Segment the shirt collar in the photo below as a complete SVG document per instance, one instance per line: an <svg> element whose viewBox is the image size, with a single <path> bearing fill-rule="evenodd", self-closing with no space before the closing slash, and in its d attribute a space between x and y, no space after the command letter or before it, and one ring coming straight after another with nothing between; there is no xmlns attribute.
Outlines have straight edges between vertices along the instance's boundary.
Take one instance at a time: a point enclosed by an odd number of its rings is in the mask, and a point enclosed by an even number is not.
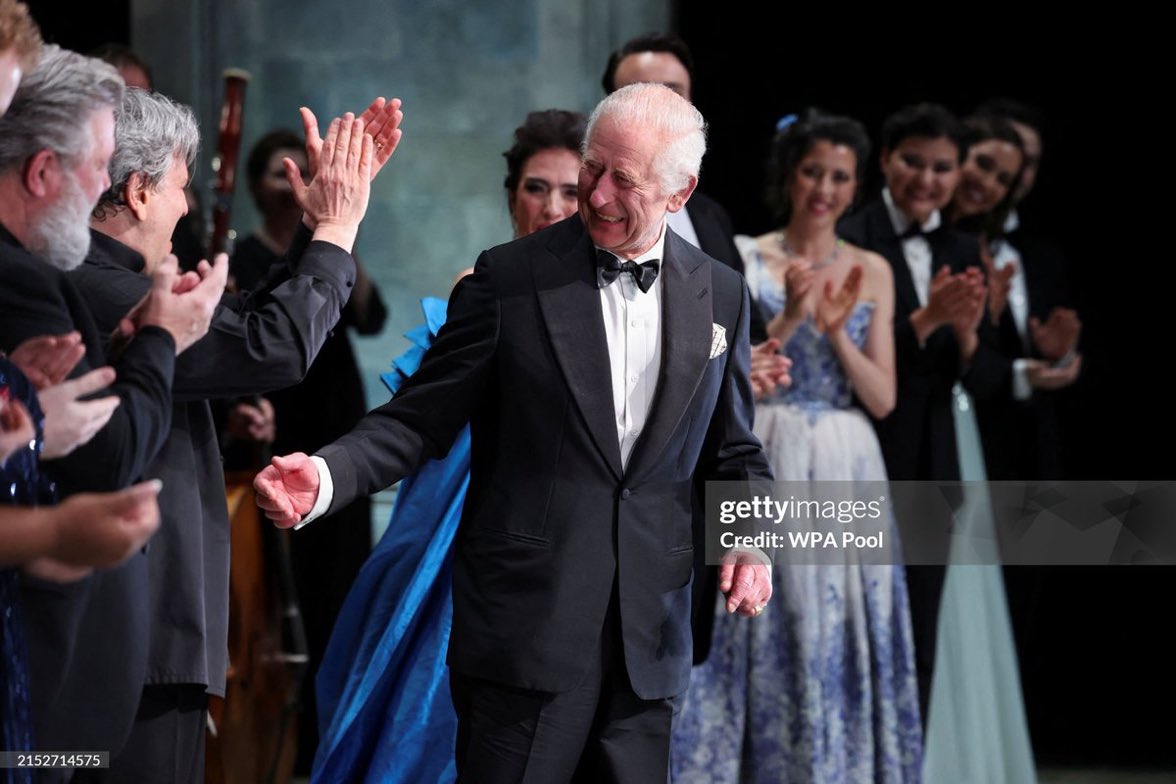
<svg viewBox="0 0 1176 784"><path fill-rule="evenodd" d="M95 229L91 229L91 242L90 251L87 256L87 261L110 264L125 268L137 273L145 273L145 264L144 257L138 252L121 242Z"/></svg>
<svg viewBox="0 0 1176 784"><path fill-rule="evenodd" d="M664 267L664 249L666 237L666 220L663 218L660 234L658 239L650 249L633 260L635 262L639 264L646 261L653 260L661 260ZM597 250L605 250L598 247L600 246L595 246Z"/></svg>
<svg viewBox="0 0 1176 784"><path fill-rule="evenodd" d="M903 213L896 205L888 188L884 188L882 192L882 198L896 235L902 236L914 221ZM939 210L935 210L921 227L923 233L934 231L940 227L942 220Z"/></svg>

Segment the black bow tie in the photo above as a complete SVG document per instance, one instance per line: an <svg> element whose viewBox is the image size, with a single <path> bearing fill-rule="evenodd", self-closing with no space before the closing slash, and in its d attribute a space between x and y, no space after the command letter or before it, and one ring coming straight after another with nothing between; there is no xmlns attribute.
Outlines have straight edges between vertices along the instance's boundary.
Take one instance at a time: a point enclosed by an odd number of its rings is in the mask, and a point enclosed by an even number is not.
<svg viewBox="0 0 1176 784"><path fill-rule="evenodd" d="M929 237L935 234L939 229L924 230L923 225L916 222L911 222L908 226L899 236L900 240L904 240L916 237Z"/></svg>
<svg viewBox="0 0 1176 784"><path fill-rule="evenodd" d="M636 284L642 292L647 292L652 286L659 272L659 260L651 260L638 264L632 261L621 261L613 254L604 250L597 250L597 282L598 288L604 288L616 280L621 273L627 273L631 274Z"/></svg>

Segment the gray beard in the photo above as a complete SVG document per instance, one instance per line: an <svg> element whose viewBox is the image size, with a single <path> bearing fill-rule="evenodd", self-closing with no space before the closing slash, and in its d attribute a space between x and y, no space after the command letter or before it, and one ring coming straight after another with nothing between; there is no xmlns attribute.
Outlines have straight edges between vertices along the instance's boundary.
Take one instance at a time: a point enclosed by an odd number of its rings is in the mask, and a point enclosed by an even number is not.
<svg viewBox="0 0 1176 784"><path fill-rule="evenodd" d="M66 177L67 185L58 203L43 213L36 225L32 226L27 247L52 266L67 273L78 267L87 256L90 244L89 218L93 205L89 203L80 185L72 175Z"/></svg>

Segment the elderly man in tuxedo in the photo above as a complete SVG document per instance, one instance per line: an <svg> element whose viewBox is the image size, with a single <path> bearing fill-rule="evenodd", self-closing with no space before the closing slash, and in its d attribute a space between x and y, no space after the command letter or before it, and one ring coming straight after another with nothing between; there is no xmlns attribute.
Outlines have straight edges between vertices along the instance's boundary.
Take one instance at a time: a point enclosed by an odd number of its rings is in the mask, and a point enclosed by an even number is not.
<svg viewBox="0 0 1176 784"><path fill-rule="evenodd" d="M579 182L579 214L551 227L484 253L451 298L448 321L418 371L392 401L369 414L352 432L312 456L277 457L256 479L262 507L281 526L308 520L406 476L425 460L442 456L467 420L472 432L471 480L454 562L454 620L448 659L459 722L456 759L462 776L484 781L665 781L671 717L688 680L691 660L690 603L696 518L691 499L698 481L770 478L769 467L751 430L752 400L748 372L748 294L741 277L688 244L666 227L666 213L681 210L695 187L705 143L705 123L695 107L662 85L638 83L607 96L590 118ZM771 595L768 567L748 562L722 566L729 610L753 617Z"/></svg>

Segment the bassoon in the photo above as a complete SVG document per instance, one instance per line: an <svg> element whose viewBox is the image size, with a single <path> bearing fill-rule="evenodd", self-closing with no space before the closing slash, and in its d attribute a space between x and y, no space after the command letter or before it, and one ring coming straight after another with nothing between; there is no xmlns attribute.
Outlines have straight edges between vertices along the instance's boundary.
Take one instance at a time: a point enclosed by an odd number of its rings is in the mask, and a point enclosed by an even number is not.
<svg viewBox="0 0 1176 784"><path fill-rule="evenodd" d="M217 153L212 162L215 178L212 211L212 225L208 256L210 260L218 253L227 251L231 213L240 145L245 92L250 76L248 72L238 69L228 69L223 74L225 90L219 122Z"/></svg>

